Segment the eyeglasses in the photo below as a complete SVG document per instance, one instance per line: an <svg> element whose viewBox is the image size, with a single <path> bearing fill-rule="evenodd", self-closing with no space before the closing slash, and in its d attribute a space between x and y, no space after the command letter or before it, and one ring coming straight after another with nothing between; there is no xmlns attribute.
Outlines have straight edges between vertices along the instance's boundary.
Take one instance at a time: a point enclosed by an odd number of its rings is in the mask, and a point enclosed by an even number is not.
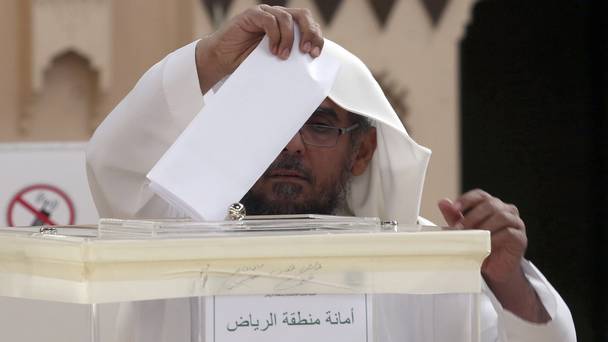
<svg viewBox="0 0 608 342"><path fill-rule="evenodd" d="M304 124L299 132L304 144L317 147L335 147L340 136L350 132L358 128L360 124L353 124L352 126L344 128L330 126L318 124Z"/></svg>

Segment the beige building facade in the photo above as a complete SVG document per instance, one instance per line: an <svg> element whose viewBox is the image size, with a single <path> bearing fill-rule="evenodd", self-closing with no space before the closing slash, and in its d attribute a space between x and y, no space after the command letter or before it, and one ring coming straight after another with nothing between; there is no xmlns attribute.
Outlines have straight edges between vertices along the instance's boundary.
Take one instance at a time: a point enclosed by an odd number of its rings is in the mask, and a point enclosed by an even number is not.
<svg viewBox="0 0 608 342"><path fill-rule="evenodd" d="M134 85L143 72L169 52L212 31L219 23L244 9L257 4L256 0L235 0L230 2L191 0L3 0L0 4L0 73L0 142L49 141L86 141L97 126ZM334 12L327 4L318 6L319 1L307 0L287 0L288 6L309 8L321 22L325 35L359 56L381 80L386 92L390 94L395 106L402 114L411 133L417 141L433 150L433 156L427 177L422 214L442 224L436 201L443 197L454 197L459 193L460 173L458 78L458 47L469 21L474 0L431 1L427 0L404 0L388 1L352 0L334 1Z"/></svg>

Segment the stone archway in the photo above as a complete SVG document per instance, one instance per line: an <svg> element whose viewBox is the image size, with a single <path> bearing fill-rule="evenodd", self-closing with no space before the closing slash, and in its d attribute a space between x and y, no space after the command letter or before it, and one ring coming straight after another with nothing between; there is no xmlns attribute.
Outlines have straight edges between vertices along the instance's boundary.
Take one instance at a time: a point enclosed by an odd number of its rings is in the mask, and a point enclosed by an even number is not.
<svg viewBox="0 0 608 342"><path fill-rule="evenodd" d="M95 116L98 88L98 73L92 68L88 59L69 49L54 58L45 72L42 88L34 94L20 123L20 128L23 138L27 140L87 140L91 133L92 126L91 122Z"/></svg>

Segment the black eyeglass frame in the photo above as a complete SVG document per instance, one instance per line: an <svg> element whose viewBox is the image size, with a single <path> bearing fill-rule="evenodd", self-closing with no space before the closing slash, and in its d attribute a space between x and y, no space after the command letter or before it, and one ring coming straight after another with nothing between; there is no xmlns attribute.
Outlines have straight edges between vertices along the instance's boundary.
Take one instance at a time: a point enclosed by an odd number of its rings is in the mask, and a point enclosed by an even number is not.
<svg viewBox="0 0 608 342"><path fill-rule="evenodd" d="M310 146L318 147L331 148L336 146L340 137L345 134L350 133L360 127L359 123L357 123L345 128L325 125L319 124L304 124L298 132L299 133L303 143ZM306 141L305 135L303 135L301 131L306 127L321 127L327 129L337 130L338 134L332 145L323 145L311 143Z"/></svg>

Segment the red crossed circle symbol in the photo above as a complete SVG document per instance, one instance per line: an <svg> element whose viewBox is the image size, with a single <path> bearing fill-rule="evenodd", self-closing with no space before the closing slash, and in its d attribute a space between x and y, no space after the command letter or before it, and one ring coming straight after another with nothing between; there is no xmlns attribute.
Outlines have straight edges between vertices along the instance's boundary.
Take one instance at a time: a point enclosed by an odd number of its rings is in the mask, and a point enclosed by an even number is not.
<svg viewBox="0 0 608 342"><path fill-rule="evenodd" d="M27 187L15 194L9 202L9 205L7 209L7 222L9 226L14 226L13 217L13 213L16 206L19 205L23 206L29 212L46 225L58 225L54 221L40 210L36 208L25 199L24 195L30 192L43 190L51 192L59 196L67 205L69 212L69 220L68 224L73 225L75 222L75 211L73 203L66 193L54 186L43 184L36 184Z"/></svg>

